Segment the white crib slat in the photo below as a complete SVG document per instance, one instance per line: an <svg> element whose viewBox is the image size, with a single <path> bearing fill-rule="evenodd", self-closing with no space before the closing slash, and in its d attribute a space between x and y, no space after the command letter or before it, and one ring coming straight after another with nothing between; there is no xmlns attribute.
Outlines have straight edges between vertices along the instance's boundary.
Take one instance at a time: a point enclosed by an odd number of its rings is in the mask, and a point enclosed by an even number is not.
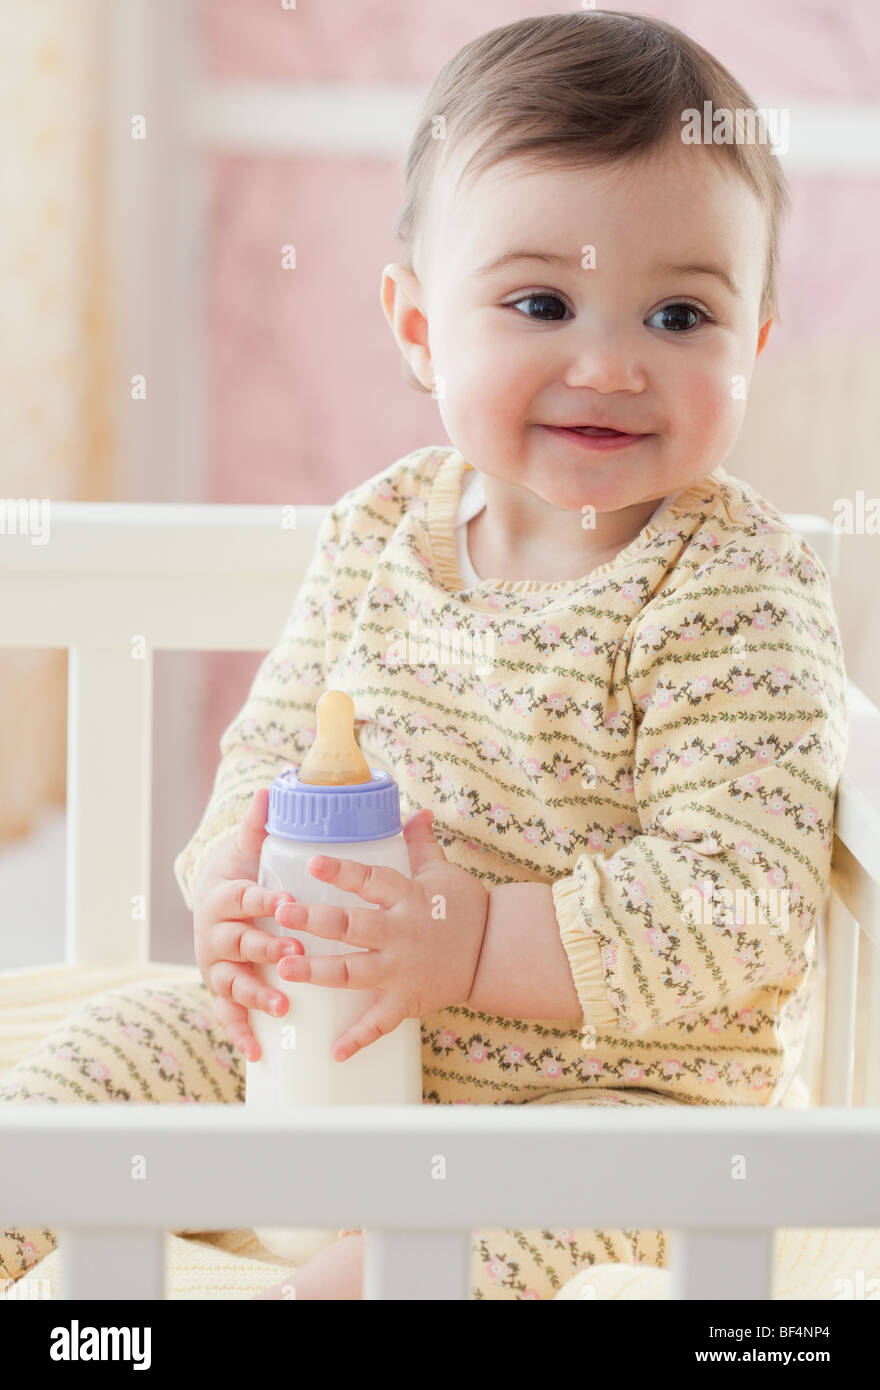
<svg viewBox="0 0 880 1390"><path fill-rule="evenodd" d="M861 949L869 951L869 965L866 1036L863 1045L865 1062L863 1106L880 1107L880 948L875 944L876 938L872 939L866 936L861 939ZM880 928L879 922L875 927Z"/></svg>
<svg viewBox="0 0 880 1390"><path fill-rule="evenodd" d="M132 633L133 648L71 646L68 669L67 852L66 963L139 963L148 960L152 717L152 652L145 634ZM144 656L138 655L140 637L147 643Z"/></svg>
<svg viewBox="0 0 880 1390"><path fill-rule="evenodd" d="M774 1248L774 1232L762 1230L730 1231L707 1229L699 1231L670 1231L669 1267L671 1278L670 1299L693 1300L769 1300L772 1295Z"/></svg>
<svg viewBox="0 0 880 1390"><path fill-rule="evenodd" d="M59 1229L60 1298L67 1300L165 1300L165 1232L105 1228L87 1230Z"/></svg>
<svg viewBox="0 0 880 1390"><path fill-rule="evenodd" d="M820 1104L827 1106L850 1106L852 1102L852 1087L854 1060L859 932L858 924L833 888L827 904L825 1013Z"/></svg>
<svg viewBox="0 0 880 1390"><path fill-rule="evenodd" d="M469 1298L470 1231L406 1230L402 1231L366 1231L364 1266L364 1299L399 1300L465 1300Z"/></svg>

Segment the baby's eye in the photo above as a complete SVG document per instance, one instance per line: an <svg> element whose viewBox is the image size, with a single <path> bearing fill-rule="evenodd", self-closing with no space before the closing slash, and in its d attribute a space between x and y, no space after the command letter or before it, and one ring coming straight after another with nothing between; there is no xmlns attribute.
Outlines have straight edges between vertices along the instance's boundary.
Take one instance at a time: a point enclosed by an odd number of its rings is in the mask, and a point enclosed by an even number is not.
<svg viewBox="0 0 880 1390"><path fill-rule="evenodd" d="M712 321L710 315L696 306L686 302L680 302L664 306L646 321L649 325L662 315L668 316L667 322L655 326L668 328L677 333L688 332L701 325Z"/></svg>
<svg viewBox="0 0 880 1390"><path fill-rule="evenodd" d="M520 304L531 303L553 304L558 305L565 311L565 305L559 297L551 294L539 293L532 293L512 302L507 307L516 307ZM557 316L547 314L542 312L536 315L530 313L525 316L545 321L558 321Z"/></svg>

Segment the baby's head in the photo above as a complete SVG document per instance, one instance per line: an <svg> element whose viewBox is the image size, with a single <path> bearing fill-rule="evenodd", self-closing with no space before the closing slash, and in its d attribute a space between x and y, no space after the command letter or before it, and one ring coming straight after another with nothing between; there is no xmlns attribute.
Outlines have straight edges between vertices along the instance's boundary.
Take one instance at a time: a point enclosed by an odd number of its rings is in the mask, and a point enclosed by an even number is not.
<svg viewBox="0 0 880 1390"><path fill-rule="evenodd" d="M451 443L485 475L527 488L553 506L579 511L587 502L603 513L661 497L701 479L727 456L741 428L749 379L775 313L778 228L789 198L777 157L768 143L685 143L685 111L755 109L747 93L711 55L673 26L639 15L588 10L528 19L493 30L465 46L442 70L430 91L407 157L405 198L396 229L406 248L404 263L384 268L381 298L414 385L434 393ZM591 424L642 434L643 439L615 451L596 451L546 426Z"/></svg>

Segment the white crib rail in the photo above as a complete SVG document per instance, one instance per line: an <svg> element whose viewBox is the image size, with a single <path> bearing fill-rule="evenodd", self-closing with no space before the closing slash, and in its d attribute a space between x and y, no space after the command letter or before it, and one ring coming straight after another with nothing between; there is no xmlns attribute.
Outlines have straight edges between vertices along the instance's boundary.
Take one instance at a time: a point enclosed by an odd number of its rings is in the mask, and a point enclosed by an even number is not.
<svg viewBox="0 0 880 1390"><path fill-rule="evenodd" d="M5 1106L0 1125L5 1225L11 1187L16 1225L47 1225L60 1230L65 1298L164 1298L163 1229L207 1230L266 1225L310 1226L362 1225L367 1232L366 1298L466 1299L470 1232L480 1228L667 1228L672 1234L673 1297L704 1299L769 1298L774 1227L880 1227L880 1115L865 1109L782 1111L778 1109L582 1110L573 1107L463 1106L309 1108L301 1111L293 1125L247 1114L244 1107L200 1106Z"/></svg>
<svg viewBox="0 0 880 1390"><path fill-rule="evenodd" d="M880 712L851 685L851 746L839 793L826 940L827 970L821 1102L825 1108L804 1113L747 1109L641 1113L524 1111L522 1107L437 1107L302 1112L295 1126L274 1126L223 1106L175 1107L0 1107L1 1201L14 1199L16 1223L51 1224L63 1231L64 1297L164 1298L164 1230L242 1225L364 1226L368 1231L365 1297L466 1298L470 1230L486 1226L668 1227L673 1233L674 1298L769 1297L772 1235L775 1226L880 1226L880 1113L851 1109L859 938L871 954L864 1106L880 1105L880 794ZM0 608L0 646L69 647L67 960L71 962L144 962L149 958L150 762L153 650L269 650L282 629L327 508L53 503L49 543L7 534L0 552L6 602ZM838 538L822 518L788 516L833 575ZM731 1181L731 1154L746 1155L752 1181ZM145 1181L131 1177L134 1154L146 1158ZM443 1181L430 1176L437 1155L446 1162ZM144 913L132 913L132 897L143 897Z"/></svg>

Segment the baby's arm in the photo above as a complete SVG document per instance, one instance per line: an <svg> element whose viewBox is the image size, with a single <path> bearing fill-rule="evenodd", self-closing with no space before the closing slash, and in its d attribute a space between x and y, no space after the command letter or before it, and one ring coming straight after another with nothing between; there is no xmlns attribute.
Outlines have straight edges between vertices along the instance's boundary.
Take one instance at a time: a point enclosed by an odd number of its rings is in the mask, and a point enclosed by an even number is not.
<svg viewBox="0 0 880 1390"><path fill-rule="evenodd" d="M570 963L561 939L550 885L535 882L494 885L489 891L489 909L478 966L467 1003L473 1009L497 1016L522 1019L551 1019L581 1021L583 1011L573 979Z"/></svg>

